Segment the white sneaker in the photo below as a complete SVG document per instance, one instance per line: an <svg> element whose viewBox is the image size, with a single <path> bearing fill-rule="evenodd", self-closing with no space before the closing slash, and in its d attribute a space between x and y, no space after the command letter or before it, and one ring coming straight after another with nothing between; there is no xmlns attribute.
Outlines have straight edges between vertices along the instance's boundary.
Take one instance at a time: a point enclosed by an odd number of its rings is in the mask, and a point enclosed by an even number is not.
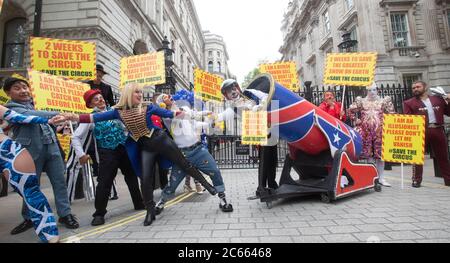
<svg viewBox="0 0 450 263"><path fill-rule="evenodd" d="M201 184L200 183L196 183L195 188L196 186L196 193L199 194L203 194L204 190Z"/></svg>
<svg viewBox="0 0 450 263"><path fill-rule="evenodd" d="M384 180L380 180L379 183L383 186L387 187L391 187L391 183L390 185L386 180L382 179Z"/></svg>

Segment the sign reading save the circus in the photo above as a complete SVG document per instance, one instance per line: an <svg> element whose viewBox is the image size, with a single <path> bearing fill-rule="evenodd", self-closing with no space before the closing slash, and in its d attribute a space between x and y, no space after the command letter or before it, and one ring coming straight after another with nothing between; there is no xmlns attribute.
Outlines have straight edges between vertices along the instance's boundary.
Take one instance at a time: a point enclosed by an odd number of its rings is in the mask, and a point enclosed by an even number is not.
<svg viewBox="0 0 450 263"><path fill-rule="evenodd" d="M333 85L362 86L370 86L374 81L375 70L377 62L377 53L328 53L327 58L324 79L324 84Z"/></svg>
<svg viewBox="0 0 450 263"><path fill-rule="evenodd" d="M31 65L32 70L38 71L49 74L75 80L94 80L96 77L96 44L92 42L66 40L35 37L31 37L30 45Z"/></svg>

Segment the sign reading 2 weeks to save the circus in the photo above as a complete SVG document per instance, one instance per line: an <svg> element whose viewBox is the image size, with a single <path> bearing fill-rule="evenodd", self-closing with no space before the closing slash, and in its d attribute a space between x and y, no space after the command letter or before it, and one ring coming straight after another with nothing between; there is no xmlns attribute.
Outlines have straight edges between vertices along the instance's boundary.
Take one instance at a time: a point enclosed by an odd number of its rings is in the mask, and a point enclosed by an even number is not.
<svg viewBox="0 0 450 263"><path fill-rule="evenodd" d="M324 84L331 85L363 86L370 86L374 81L375 70L377 62L377 53L373 52L368 53L329 53L327 56L324 78Z"/></svg>
<svg viewBox="0 0 450 263"><path fill-rule="evenodd" d="M223 100L223 96L221 92L221 86L224 80L220 76L209 73L197 68L194 73L194 89L196 97L205 101L222 102Z"/></svg>
<svg viewBox="0 0 450 263"><path fill-rule="evenodd" d="M49 74L80 81L85 80L94 80L96 77L96 44L92 42L66 40L62 39L55 39L35 37L31 37L30 44L31 66L32 70L38 71Z"/></svg>

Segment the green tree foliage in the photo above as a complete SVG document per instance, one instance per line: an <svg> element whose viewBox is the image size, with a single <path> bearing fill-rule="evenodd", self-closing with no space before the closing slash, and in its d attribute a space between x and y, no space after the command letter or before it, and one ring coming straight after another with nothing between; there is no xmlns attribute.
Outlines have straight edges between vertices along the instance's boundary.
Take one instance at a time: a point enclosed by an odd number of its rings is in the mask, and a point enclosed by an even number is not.
<svg viewBox="0 0 450 263"><path fill-rule="evenodd" d="M247 74L247 75L244 80L244 81L241 86L242 87L245 89L257 75L261 74L261 73L259 69L260 68L256 68Z"/></svg>

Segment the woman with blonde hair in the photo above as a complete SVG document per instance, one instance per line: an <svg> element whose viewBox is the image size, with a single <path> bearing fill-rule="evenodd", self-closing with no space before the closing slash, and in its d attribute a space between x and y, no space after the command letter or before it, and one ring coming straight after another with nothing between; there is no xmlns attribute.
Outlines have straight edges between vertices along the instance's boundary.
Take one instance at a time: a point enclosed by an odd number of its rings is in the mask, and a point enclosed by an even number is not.
<svg viewBox="0 0 450 263"><path fill-rule="evenodd" d="M10 138L3 133L3 128L0 127L0 171L6 178L17 193L22 196L26 205L27 205L32 224L38 237L44 242L53 243L59 242L59 236L55 218L47 199L41 191L39 185L34 162L29 152L20 144ZM34 116L27 116L19 114L0 105L0 120L6 121L10 123L19 124L55 124L66 120L61 115L50 119Z"/></svg>
<svg viewBox="0 0 450 263"><path fill-rule="evenodd" d="M72 120L82 123L100 122L109 120L118 119L122 121L127 129L130 133L127 143L127 148L129 155L137 174L142 180L142 193L147 212L144 222L144 226L150 226L155 219L155 203L153 199L153 194L155 178L155 163L158 155L161 155L179 166L182 170L196 179L213 195L217 194L215 188L210 184L206 180L200 172L188 162L172 139L163 131L159 127L155 126L151 119L152 115L157 115L164 118L182 118L184 114L181 110L176 112L163 109L153 104L143 105L143 89L137 84L127 84L122 91L121 97L114 110L109 112L76 116L72 115ZM140 158L133 153L137 148Z"/></svg>

